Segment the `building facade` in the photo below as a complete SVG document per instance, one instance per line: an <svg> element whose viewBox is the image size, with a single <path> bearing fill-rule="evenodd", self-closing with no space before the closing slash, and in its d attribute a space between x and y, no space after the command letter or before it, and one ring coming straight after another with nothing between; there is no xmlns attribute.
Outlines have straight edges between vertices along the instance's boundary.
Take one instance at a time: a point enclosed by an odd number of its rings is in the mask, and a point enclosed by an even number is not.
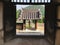
<svg viewBox="0 0 60 45"><path fill-rule="evenodd" d="M31 22L31 20L34 20L35 21L35 29L37 29L37 21L41 19L41 13L40 13L40 9L23 9L21 10L21 13L17 19L17 21L15 22L20 23L17 25L22 24L21 26L23 27L23 29L26 29L26 20L28 20L29 21L29 27L30 27L30 22ZM22 26L23 25L23 26Z"/></svg>

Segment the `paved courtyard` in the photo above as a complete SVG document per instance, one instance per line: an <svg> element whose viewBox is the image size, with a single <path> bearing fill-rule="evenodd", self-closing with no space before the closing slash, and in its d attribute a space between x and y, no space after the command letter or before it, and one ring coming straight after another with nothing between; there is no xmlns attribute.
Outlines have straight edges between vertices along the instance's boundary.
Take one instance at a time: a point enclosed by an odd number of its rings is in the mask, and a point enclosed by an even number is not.
<svg viewBox="0 0 60 45"><path fill-rule="evenodd" d="M36 30L26 29L25 30L18 30L18 29L16 29L16 33L21 33L21 34L27 32L28 33L28 32L31 32L31 33L41 33L41 34L44 34L44 23L39 23L37 24L37 29ZM23 32L21 33L21 32ZM33 25L34 25L34 24Z"/></svg>

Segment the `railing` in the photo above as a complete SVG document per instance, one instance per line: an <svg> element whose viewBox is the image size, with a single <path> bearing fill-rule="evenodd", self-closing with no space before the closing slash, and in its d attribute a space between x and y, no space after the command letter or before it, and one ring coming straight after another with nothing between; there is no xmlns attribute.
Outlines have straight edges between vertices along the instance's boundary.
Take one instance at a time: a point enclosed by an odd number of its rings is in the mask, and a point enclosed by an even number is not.
<svg viewBox="0 0 60 45"><path fill-rule="evenodd" d="M21 2L26 3L50 3L52 1L50 0L11 0L11 2L20 2L23 3Z"/></svg>

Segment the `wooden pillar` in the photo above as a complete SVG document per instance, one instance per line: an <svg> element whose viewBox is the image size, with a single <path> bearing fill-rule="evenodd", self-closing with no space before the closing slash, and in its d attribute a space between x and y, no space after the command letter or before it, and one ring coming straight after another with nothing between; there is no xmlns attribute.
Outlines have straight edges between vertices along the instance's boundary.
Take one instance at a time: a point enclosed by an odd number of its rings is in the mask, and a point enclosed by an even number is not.
<svg viewBox="0 0 60 45"><path fill-rule="evenodd" d="M26 28L25 20L23 20L23 30L27 29Z"/></svg>
<svg viewBox="0 0 60 45"><path fill-rule="evenodd" d="M29 21L29 29L30 27L30 19Z"/></svg>
<svg viewBox="0 0 60 45"><path fill-rule="evenodd" d="M35 20L35 29L37 29L37 20Z"/></svg>

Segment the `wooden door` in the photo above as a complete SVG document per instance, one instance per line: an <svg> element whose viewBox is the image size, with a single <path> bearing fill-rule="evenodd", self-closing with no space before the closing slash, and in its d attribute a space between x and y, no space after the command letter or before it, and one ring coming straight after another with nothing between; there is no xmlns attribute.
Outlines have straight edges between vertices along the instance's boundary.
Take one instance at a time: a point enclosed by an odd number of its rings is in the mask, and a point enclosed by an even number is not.
<svg viewBox="0 0 60 45"><path fill-rule="evenodd" d="M15 15L16 11L16 7L11 3L7 2L5 3L4 4L4 14L3 12L4 18L3 16L4 20L4 40L5 42L10 40L15 37L16 33L16 28L15 30L16 24L15 16L17 15Z"/></svg>
<svg viewBox="0 0 60 45"><path fill-rule="evenodd" d="M56 8L55 4L51 3L53 4L47 5L46 6L45 17L46 17L45 21L45 25L46 29L45 32L46 36L45 34L47 40L52 44L54 45L55 41L55 37L56 27Z"/></svg>

